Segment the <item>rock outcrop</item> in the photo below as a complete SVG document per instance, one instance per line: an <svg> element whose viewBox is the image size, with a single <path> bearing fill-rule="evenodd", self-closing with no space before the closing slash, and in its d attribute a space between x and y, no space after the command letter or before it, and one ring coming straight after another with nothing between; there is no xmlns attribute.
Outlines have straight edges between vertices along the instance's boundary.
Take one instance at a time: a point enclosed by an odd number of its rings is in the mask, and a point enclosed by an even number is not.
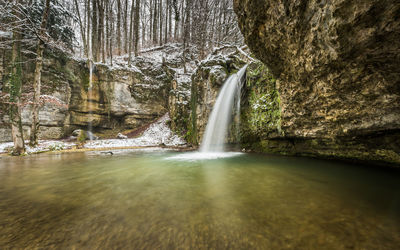
<svg viewBox="0 0 400 250"><path fill-rule="evenodd" d="M235 51L231 53L223 55L212 55L207 59L202 61L196 70L192 77L191 94L190 102L187 106L188 113L183 117L186 117L184 124L182 122L182 127L187 128L186 140L194 145L198 145L200 143L207 125L208 119L217 98L219 91L223 84L230 74L237 72L241 67L245 65L245 62L241 56ZM189 113L189 118L187 119L188 115Z"/></svg>
<svg viewBox="0 0 400 250"><path fill-rule="evenodd" d="M69 59L62 54L56 56L50 53L46 53L43 63L43 67L41 79L42 83L42 88L41 105L39 115L39 119L41 126L39 132L39 139L61 139L64 135L64 127L68 122L69 113L68 106L71 96L70 85L79 82L78 73L80 70L80 63ZM33 79L33 75L35 63L25 63L23 73L23 92L22 101L23 105L21 110L22 122L25 137L29 138L31 119L31 103L33 95L32 85ZM11 141L11 129L9 125L8 107L7 103L8 99L7 88L7 70L0 72L3 85L0 91L0 104L1 108L0 117L0 142ZM3 64L7 63L6 52L4 58ZM4 65L5 70L8 66Z"/></svg>
<svg viewBox="0 0 400 250"><path fill-rule="evenodd" d="M276 87L276 80L266 66L262 62L258 61L250 64L247 69L246 82L242 89L241 114L241 136L242 146L245 148L254 148L259 141L270 140L273 138L281 138L283 134L281 127L280 97Z"/></svg>
<svg viewBox="0 0 400 250"><path fill-rule="evenodd" d="M280 122L281 134L250 141L258 151L279 151L280 153L345 158L400 164L400 4L396 1L367 0L361 2L346 0L318 1L308 1L234 0L234 5L242 32L249 47L256 56L268 66L273 76L277 78L276 87L280 96Z"/></svg>
<svg viewBox="0 0 400 250"><path fill-rule="evenodd" d="M103 64L95 64L93 68L92 88L89 90L89 71L87 67L83 73L80 84L75 84L71 85L71 99L69 107L70 115L70 124L73 126L87 126L90 121L94 127L106 129L112 129L116 127L135 128L139 127L154 120L164 114L168 111L168 105L167 101L171 80L171 73L161 63L155 62L141 58L136 58L133 62L132 67L117 67L113 68Z"/></svg>
<svg viewBox="0 0 400 250"><path fill-rule="evenodd" d="M147 125L168 112L168 99L171 86L175 76L175 70L171 67L181 62L174 57L179 57L179 50L162 61L162 58L146 57L137 57L132 61L132 65L128 66L124 58L120 58L112 67L97 62L93 68L92 87L89 92L89 70L87 61L74 59L59 53L48 53L45 57L42 74L42 104L39 112L40 124L39 139L59 139L68 136L74 129L87 129L90 122L95 131L99 131L115 129L135 129ZM22 117L25 138L29 138L31 117L31 102L32 94L25 94L31 92L31 85L33 74L32 65L26 64L24 70L24 105L22 109ZM11 131L9 122L6 91L0 92L0 142L11 141ZM0 78L5 83L6 81L6 73L1 65ZM172 45L170 49L180 50ZM4 85L1 90L6 90Z"/></svg>

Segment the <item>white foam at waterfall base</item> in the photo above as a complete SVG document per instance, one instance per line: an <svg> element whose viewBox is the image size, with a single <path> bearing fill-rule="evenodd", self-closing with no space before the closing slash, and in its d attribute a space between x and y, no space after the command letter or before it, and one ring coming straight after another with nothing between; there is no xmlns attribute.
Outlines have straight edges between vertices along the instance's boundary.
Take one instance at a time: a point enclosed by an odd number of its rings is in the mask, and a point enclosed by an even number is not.
<svg viewBox="0 0 400 250"><path fill-rule="evenodd" d="M186 161L190 162L192 161L211 160L215 160L219 159L236 157L244 154L245 153L237 152L191 152L189 153L183 153L166 158L166 160L181 161Z"/></svg>
<svg viewBox="0 0 400 250"><path fill-rule="evenodd" d="M223 86L219 94L210 116L207 124L206 129L200 149L200 152L205 153L225 152L225 141L229 125L231 121L233 110L235 108L239 109L240 105L234 105L234 100L241 88L241 81L246 71L247 65L242 68L235 74L231 75L226 81Z"/></svg>

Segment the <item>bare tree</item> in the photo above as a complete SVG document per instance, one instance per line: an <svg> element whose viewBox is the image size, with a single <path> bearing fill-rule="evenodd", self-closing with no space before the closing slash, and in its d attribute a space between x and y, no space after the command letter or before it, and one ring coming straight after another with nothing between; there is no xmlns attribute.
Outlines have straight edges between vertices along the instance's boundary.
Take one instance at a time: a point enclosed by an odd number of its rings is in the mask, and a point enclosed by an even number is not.
<svg viewBox="0 0 400 250"><path fill-rule="evenodd" d="M105 0L99 0L98 5L98 11L99 15L98 24L98 54L101 55L102 59L102 62L105 63L105 52L104 48L105 44L104 39L105 41L104 30L104 25L105 5Z"/></svg>
<svg viewBox="0 0 400 250"><path fill-rule="evenodd" d="M135 19L135 29L134 27L135 32L134 36L135 50L135 56L138 56L138 52L139 38L139 24L140 24L139 20L140 16L139 12L140 8L140 0L136 0L135 16L134 21Z"/></svg>
<svg viewBox="0 0 400 250"><path fill-rule="evenodd" d="M125 0L124 11L124 33L124 53L128 53L128 42L129 44L128 35L128 17L129 19L128 12L128 0ZM133 0L132 1L132 6L133 4Z"/></svg>
<svg viewBox="0 0 400 250"><path fill-rule="evenodd" d="M92 0L92 38L91 42L92 46L92 58L95 62L99 61L98 44L98 30L99 32L98 25L98 0Z"/></svg>
<svg viewBox="0 0 400 250"><path fill-rule="evenodd" d="M13 33L12 53L11 58L12 72L9 85L10 85L10 119L12 131L12 136L14 147L12 154L15 155L20 155L25 153L25 147L23 135L21 116L21 103L20 99L21 95L22 79L22 71L20 54L21 48L20 40L21 38L20 21L21 19L20 0L14 0L12 8L14 22Z"/></svg>
<svg viewBox="0 0 400 250"><path fill-rule="evenodd" d="M132 1L130 16L130 26L129 37L128 60L128 65L132 64L131 63L131 57L133 37L133 24L134 12L135 8L134 6L134 2ZM135 0L137 1L139 0ZM136 20L135 21L136 23Z"/></svg>
<svg viewBox="0 0 400 250"><path fill-rule="evenodd" d="M184 72L187 73L186 62L187 58L187 53L186 48L187 50L187 44L190 38L190 18L191 12L192 0L186 0L186 4L185 21L184 31L183 40L183 56L184 68Z"/></svg>
<svg viewBox="0 0 400 250"><path fill-rule="evenodd" d="M82 40L84 49L84 53L86 57L88 56L88 52L86 38L86 32L84 24L83 24L80 12L80 8L77 0L74 0L75 11L76 11L78 19L81 35Z"/></svg>
<svg viewBox="0 0 400 250"><path fill-rule="evenodd" d="M156 44L158 43L158 18L159 14L158 7L158 1L162 1L160 0L154 0L154 4L153 25L153 29L152 27L153 33L153 43Z"/></svg>
<svg viewBox="0 0 400 250"><path fill-rule="evenodd" d="M37 50L36 64L35 68L34 77L34 81L33 83L34 93L32 111L32 120L30 138L30 145L35 147L38 143L38 133L40 124L39 121L39 111L41 88L41 73L43 61L43 53L45 44L44 39L46 31L47 21L49 13L50 7L50 0L46 0L45 7L43 12L42 19L39 32Z"/></svg>
<svg viewBox="0 0 400 250"><path fill-rule="evenodd" d="M162 34L163 28L163 10L162 12L163 8L163 0L159 0L158 14L159 14L158 18L159 22L159 45L161 46L163 43L163 38Z"/></svg>
<svg viewBox="0 0 400 250"><path fill-rule="evenodd" d="M118 50L117 54L120 55L121 55L121 10L121 0L117 0L117 24L116 28L117 34L117 42Z"/></svg>

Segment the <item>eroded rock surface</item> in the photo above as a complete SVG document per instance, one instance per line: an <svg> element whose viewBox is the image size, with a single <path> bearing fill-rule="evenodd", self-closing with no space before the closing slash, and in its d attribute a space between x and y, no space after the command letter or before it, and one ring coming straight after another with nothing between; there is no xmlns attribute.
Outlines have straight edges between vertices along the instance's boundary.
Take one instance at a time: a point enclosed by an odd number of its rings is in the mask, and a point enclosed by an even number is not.
<svg viewBox="0 0 400 250"><path fill-rule="evenodd" d="M261 151L269 151L271 143L283 153L312 155L400 163L400 5L398 1L378 0L355 1L345 0L321 1L306 1L234 0L235 10L238 16L239 24L246 42L255 55L266 64L277 79L276 87L280 94L281 126L283 136L278 140L261 140Z"/></svg>
<svg viewBox="0 0 400 250"><path fill-rule="evenodd" d="M229 75L238 71L241 67L245 65L245 62L237 52L234 52L229 54L213 55L207 59L202 61L196 70L192 77L190 108L190 116L185 126L188 128L187 137L186 139L193 144L197 145L201 142L208 120L218 95L220 89Z"/></svg>
<svg viewBox="0 0 400 250"><path fill-rule="evenodd" d="M95 64L93 71L92 88L89 88L89 80L88 69L86 68L80 84L73 84L71 87L72 94L69 109L71 113L70 124L78 126L87 126L89 121L96 127L107 129L111 129L120 126L130 128L136 128L151 121L164 114L168 111L168 107L167 102L171 79L168 70L161 63L148 61L142 58L137 58L133 63L133 67L129 68L114 68L101 64Z"/></svg>
<svg viewBox="0 0 400 250"><path fill-rule="evenodd" d="M114 66L97 63L93 66L92 88L89 88L89 70L87 61L70 58L62 54L54 54L50 53L45 56L42 75L42 104L39 111L40 125L39 139L58 139L67 137L76 129L87 129L90 123L95 131L102 131L114 129L136 129L149 124L168 112L169 106L168 100L172 83L176 77L177 68L182 62L179 58L182 53L179 46L174 44L164 46L135 58L131 65L127 65L127 58L121 57L114 61ZM31 104L32 94L26 94L33 91L31 85L34 67L26 63L24 70L24 82L22 116L24 132L24 137L29 138L31 117ZM7 97L7 91L2 84L0 91L0 141L11 141L11 130L9 124ZM3 71L3 63L1 63L0 79L6 81L7 72Z"/></svg>

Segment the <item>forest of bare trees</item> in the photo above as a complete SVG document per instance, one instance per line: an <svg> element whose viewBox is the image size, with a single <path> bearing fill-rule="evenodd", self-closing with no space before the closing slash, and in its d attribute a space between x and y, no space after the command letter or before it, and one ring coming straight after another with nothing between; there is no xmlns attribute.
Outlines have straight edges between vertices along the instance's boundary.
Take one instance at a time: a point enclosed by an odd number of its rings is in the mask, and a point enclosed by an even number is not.
<svg viewBox="0 0 400 250"><path fill-rule="evenodd" d="M46 47L54 47L84 58L89 58L96 62L112 62L113 56L128 54L132 56L138 55L142 49L157 46L172 42L195 46L198 50L201 58L216 47L235 44L242 44L242 37L237 26L231 0L50 0L49 19L43 41ZM36 41L40 34L42 19L46 4L46 0L0 0L0 31L11 34L16 27L25 31L21 35L22 46L31 50L34 55L36 48ZM19 27L15 26L15 16L12 9L17 9L22 18L18 22ZM12 47L12 38L7 41L0 41L0 48Z"/></svg>
<svg viewBox="0 0 400 250"><path fill-rule="evenodd" d="M74 6L71 11L76 14L79 32L78 36L78 48L82 56L91 58L95 61L106 62L108 58L112 64L113 55L129 54L129 60L131 60L131 54L138 55L140 49L155 46L160 46L169 42L177 42L196 46L202 59L212 48L234 43L238 44L242 42L240 34L236 24L236 17L233 11L231 0L74 0Z"/></svg>

